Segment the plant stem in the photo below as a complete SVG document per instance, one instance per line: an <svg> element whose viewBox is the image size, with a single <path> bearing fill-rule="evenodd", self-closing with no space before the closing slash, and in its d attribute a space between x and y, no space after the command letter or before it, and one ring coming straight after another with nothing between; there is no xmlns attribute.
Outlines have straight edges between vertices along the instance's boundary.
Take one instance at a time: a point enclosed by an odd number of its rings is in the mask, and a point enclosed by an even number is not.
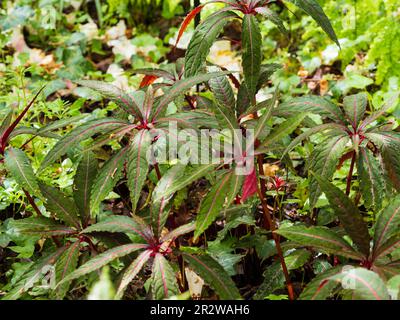
<svg viewBox="0 0 400 320"><path fill-rule="evenodd" d="M350 194L351 188L351 184L353 172L355 164L356 157L356 153L357 152L353 151L351 163L349 171L347 178L346 195L348 196Z"/></svg>
<svg viewBox="0 0 400 320"><path fill-rule="evenodd" d="M257 185L257 193L261 202L265 219L266 219L270 227L277 251L280 261L285 278L288 294L290 300L294 300L294 292L292 284L289 275L288 271L280 244L280 240L278 235L274 232L276 229L274 222L271 217L271 214L268 207L266 200L264 197L264 193L262 192L263 188L266 189L265 182L262 178L259 179L261 188ZM262 155L257 156L259 170L259 174L263 176L264 174L262 158Z"/></svg>
<svg viewBox="0 0 400 320"><path fill-rule="evenodd" d="M159 168L158 163L155 163L154 165L154 169L155 169L158 180L160 180L162 176L160 171Z"/></svg>

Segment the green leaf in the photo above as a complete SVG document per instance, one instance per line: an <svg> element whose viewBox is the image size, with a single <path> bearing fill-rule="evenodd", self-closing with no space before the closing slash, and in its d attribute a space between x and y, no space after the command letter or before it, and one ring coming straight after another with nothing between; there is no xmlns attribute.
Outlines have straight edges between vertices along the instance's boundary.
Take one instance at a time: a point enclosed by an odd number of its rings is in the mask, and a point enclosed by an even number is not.
<svg viewBox="0 0 400 320"><path fill-rule="evenodd" d="M380 212L377 219L374 230L374 244L373 248L374 258L376 258L378 252L383 249L383 247L387 246L386 244L392 241L392 237L399 234L400 218L400 196L397 196L393 199L391 199L390 204Z"/></svg>
<svg viewBox="0 0 400 320"><path fill-rule="evenodd" d="M281 32L287 36L288 36L288 32L284 25L282 20L277 13L276 13L267 7L258 7L254 9L256 12L264 16L277 26L280 31Z"/></svg>
<svg viewBox="0 0 400 320"><path fill-rule="evenodd" d="M328 18L325 14L323 10L316 0L285 0L294 4L301 9L306 13L312 17L325 32L340 48L340 45L334 30Z"/></svg>
<svg viewBox="0 0 400 320"><path fill-rule="evenodd" d="M152 195L151 214L150 218L153 231L156 237L158 238L166 222L169 212L166 207L172 195L173 194L169 194L169 190L175 181L182 178L184 174L184 169L181 165L176 165L166 172L157 184L154 190ZM167 194L167 196L164 195Z"/></svg>
<svg viewBox="0 0 400 320"><path fill-rule="evenodd" d="M331 180L336 170L337 164L344 151L349 140L348 135L340 135L329 138L319 145L315 147L311 157L309 165L309 169L322 177L326 180ZM314 207L318 199L321 194L321 188L314 176L311 176L310 179L309 189L310 195L310 207Z"/></svg>
<svg viewBox="0 0 400 320"><path fill-rule="evenodd" d="M78 166L74 180L74 184L73 189L74 189L73 196L75 203L78 208L82 223L85 225L90 218L90 212L91 190L97 175L98 162L93 153L91 152L85 152Z"/></svg>
<svg viewBox="0 0 400 320"><path fill-rule="evenodd" d="M7 294L2 297L2 300L16 300L22 295L34 286L37 282L42 280L49 271L49 266L53 265L68 247L69 246L63 246L54 252L40 258L32 265L27 269L18 281Z"/></svg>
<svg viewBox="0 0 400 320"><path fill-rule="evenodd" d="M196 239L211 225L221 212L223 208L226 201L226 197L232 175L234 175L233 171L223 175L211 189L204 199L202 201L200 207L199 212L196 219L196 227L194 237Z"/></svg>
<svg viewBox="0 0 400 320"><path fill-rule="evenodd" d="M12 175L19 185L26 190L33 196L40 196L40 192L38 184L30 162L28 158L22 150L12 148L8 148L5 153L4 157L6 169L11 172Z"/></svg>
<svg viewBox="0 0 400 320"><path fill-rule="evenodd" d="M273 98L269 100L267 100L266 109L264 113L259 119L254 130L254 140L255 140L259 137L263 130L266 125L267 121L271 118L273 110L278 99L278 90L276 90Z"/></svg>
<svg viewBox="0 0 400 320"><path fill-rule="evenodd" d="M182 235L189 233L195 230L196 227L194 222L190 222L190 223L183 225L169 232L160 239L160 242L166 242L170 240L173 240L177 238Z"/></svg>
<svg viewBox="0 0 400 320"><path fill-rule="evenodd" d="M43 171L46 167L53 163L56 160L68 152L71 148L75 146L80 142L98 133L117 128L121 128L129 124L117 119L107 118L102 119L94 120L88 122L83 125L76 128L67 134L61 139L55 145L46 156L41 165L39 172Z"/></svg>
<svg viewBox="0 0 400 320"><path fill-rule="evenodd" d="M179 293L179 290L176 278L175 273L171 266L161 253L157 253L154 258L152 272L152 278L151 287L153 299L157 300L169 298Z"/></svg>
<svg viewBox="0 0 400 320"><path fill-rule="evenodd" d="M183 257L194 271L199 274L199 276L203 278L206 283L212 287L222 300L234 300L241 299L240 294L234 283L230 277L219 263L209 256L205 254L197 255L191 255L187 253L182 253Z"/></svg>
<svg viewBox="0 0 400 320"><path fill-rule="evenodd" d="M168 105L171 102L180 95L187 90L188 90L194 86L201 83L206 82L215 77L221 77L232 72L213 72L211 73L197 75L180 80L175 82L165 94L161 96L159 100L154 104L154 112L152 112L152 120L156 119L163 109L165 109Z"/></svg>
<svg viewBox="0 0 400 320"><path fill-rule="evenodd" d="M341 273L332 276L327 279L329 281L335 281L340 283L348 289L353 290L355 295L360 299L367 300L390 300L390 298L384 281L380 278L378 274L372 271L368 270L364 268L353 268L343 268Z"/></svg>
<svg viewBox="0 0 400 320"><path fill-rule="evenodd" d="M96 256L71 273L58 283L56 287L57 288L63 284L99 269L114 260L121 257L128 255L133 252L143 249L147 248L147 244L127 244L121 246L115 247L104 252Z"/></svg>
<svg viewBox="0 0 400 320"><path fill-rule="evenodd" d="M262 146L265 147L269 146L274 143L278 142L288 135L292 133L301 123L307 115L307 113L302 113L304 114L299 114L288 119L281 124L276 128L272 130L272 131L265 139L262 143Z"/></svg>
<svg viewBox="0 0 400 320"><path fill-rule="evenodd" d="M249 91L252 97L256 93L256 89L258 82L260 74L260 68L262 60L261 45L261 34L256 17L252 14L246 14L243 16L242 31L242 64L244 76L244 80Z"/></svg>
<svg viewBox="0 0 400 320"><path fill-rule="evenodd" d="M218 35L229 19L237 17L236 13L224 11L219 13L211 15L206 19L196 28L188 46L185 57L185 78L193 77L199 73L205 62L211 47Z"/></svg>
<svg viewBox="0 0 400 320"><path fill-rule="evenodd" d="M108 98L113 99L117 104L122 109L126 112L133 115L138 119L142 119L141 103L135 94L128 94L123 92L117 87L111 84L105 82L93 80L80 80L75 82L81 85L94 90L100 93L104 96Z"/></svg>
<svg viewBox="0 0 400 320"><path fill-rule="evenodd" d="M10 227L15 234L32 235L45 237L58 236L64 236L77 233L77 231L69 227L60 224L48 218L42 217L30 217L10 222Z"/></svg>
<svg viewBox="0 0 400 320"><path fill-rule="evenodd" d="M396 93L389 99L388 100L379 110L372 114L364 120L360 126L360 130L362 130L370 124L372 123L385 113L392 107L393 107L395 103L396 103L400 93Z"/></svg>
<svg viewBox="0 0 400 320"><path fill-rule="evenodd" d="M220 104L233 111L235 108L236 103L233 90L232 89L231 85L227 78L228 77L222 76L224 77L218 77L211 79L208 83L212 92L213 92L214 96L218 102Z"/></svg>
<svg viewBox="0 0 400 320"><path fill-rule="evenodd" d="M312 227L308 228L303 226L292 226L290 227L281 228L275 232L279 234L290 240L305 246L312 247L319 249L331 254L335 254L354 259L359 260L363 260L363 255L357 252L342 238L327 228L323 227Z"/></svg>
<svg viewBox="0 0 400 320"><path fill-rule="evenodd" d="M131 217L123 216L118 216L114 215L116 216L111 216L95 224L90 226L82 231L82 233L101 232L113 232L130 233L138 235L148 242L152 242L153 240L152 232L151 231L141 218L135 215Z"/></svg>
<svg viewBox="0 0 400 320"><path fill-rule="evenodd" d="M77 241L70 245L68 249L64 251L62 255L58 259L55 268L55 273L56 283L60 282L63 279L77 268L79 255L80 246L80 242ZM70 282L66 282L51 293L51 294L54 299L62 300L68 292L70 286Z"/></svg>
<svg viewBox="0 0 400 320"><path fill-rule="evenodd" d="M311 128L301 134L294 139L293 140L285 150L283 154L282 158L288 153L296 146L304 140L313 135L318 133L322 133L326 131L327 130L332 130L343 129L343 126L339 124L335 123L328 123L320 125Z"/></svg>
<svg viewBox="0 0 400 320"><path fill-rule="evenodd" d="M310 282L309 282L304 290L300 295L299 300L324 300L329 297L334 289L338 287L338 283L334 281L329 281L330 277L340 274L342 272L343 266L337 266L339 267L332 268L325 272L320 274L316 277Z"/></svg>
<svg viewBox="0 0 400 320"><path fill-rule="evenodd" d="M128 185L130 191L132 207L132 212L135 213L138 200L139 200L143 186L147 178L147 174L149 169L149 162L147 158L147 152L151 146L152 140L151 136L147 130L140 130L135 136L133 140L130 144L128 151L128 173L127 171Z"/></svg>
<svg viewBox="0 0 400 320"><path fill-rule="evenodd" d="M396 132L390 131L372 131L365 134L366 138L375 144L379 149L381 153L382 161L382 166L386 173L387 179L396 190L400 191L400 134Z"/></svg>
<svg viewBox="0 0 400 320"><path fill-rule="evenodd" d="M122 298L123 295L126 289L129 284L135 277L143 267L150 258L150 257L153 252L152 250L146 250L139 255L130 265L125 271L118 288L116 295L117 298Z"/></svg>
<svg viewBox="0 0 400 320"><path fill-rule="evenodd" d="M344 98L343 105L344 110L351 123L353 127L354 128L358 128L357 127L359 123L363 118L367 107L368 102L368 98L366 94L364 93L359 93L359 94L348 96Z"/></svg>
<svg viewBox="0 0 400 320"><path fill-rule="evenodd" d="M357 167L360 189L364 199L364 203L368 208L373 207L377 210L381 209L383 194L385 189L385 185L379 163L367 148L360 148L359 151Z"/></svg>
<svg viewBox="0 0 400 320"><path fill-rule="evenodd" d="M210 163L212 164L188 166L181 164L174 165L179 167L173 170L182 170L182 175L181 175L171 183L169 188L163 192L159 192L153 199L154 202L160 201L163 197L166 198L177 191L187 186L198 179L204 176L215 168L218 165ZM159 183L160 184L163 179L170 179L168 176L168 172L172 170L171 168L162 178Z"/></svg>
<svg viewBox="0 0 400 320"><path fill-rule="evenodd" d="M283 67L282 65L274 63L270 63L272 64L265 64L261 65L260 74L260 75L257 86L257 91L267 83L270 79L274 72Z"/></svg>
<svg viewBox="0 0 400 320"><path fill-rule="evenodd" d="M43 195L46 200L45 205L46 209L54 214L59 219L63 221L67 224L80 230L80 220L78 216L78 210L73 200L65 196L63 192L53 187L40 183L39 187Z"/></svg>
<svg viewBox="0 0 400 320"><path fill-rule="evenodd" d="M358 249L368 258L370 251L370 238L367 225L363 219L357 207L341 190L325 179L325 178L314 173L314 176L318 182L323 193L324 192L332 208L342 224L346 232L352 239L357 246Z"/></svg>
<svg viewBox="0 0 400 320"><path fill-rule="evenodd" d="M334 104L325 98L318 96L303 96L291 99L287 102L281 103L274 113L275 115L280 116L288 117L294 114L300 113L309 112L320 115L320 116L329 118L335 121L344 123L344 117L342 112L339 107Z"/></svg>
<svg viewBox="0 0 400 320"><path fill-rule="evenodd" d="M112 190L122 175L122 171L126 158L125 158L128 148L125 147L119 151L112 157L107 161L99 171L95 180L92 187L91 196L91 213L93 214L98 211L99 206L101 202Z"/></svg>

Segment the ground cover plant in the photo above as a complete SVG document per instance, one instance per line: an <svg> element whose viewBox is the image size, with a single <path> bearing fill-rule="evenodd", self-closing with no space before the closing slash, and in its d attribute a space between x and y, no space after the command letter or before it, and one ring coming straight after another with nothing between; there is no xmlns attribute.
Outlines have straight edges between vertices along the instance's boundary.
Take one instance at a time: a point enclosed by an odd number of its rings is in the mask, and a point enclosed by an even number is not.
<svg viewBox="0 0 400 320"><path fill-rule="evenodd" d="M359 300L398 300L400 285L400 189L399 74L395 56L400 18L398 1L297 0L277 1L210 1L197 4L186 1L15 1L0 5L1 81L0 116L0 298L4 300L57 299L140 299Z"/></svg>

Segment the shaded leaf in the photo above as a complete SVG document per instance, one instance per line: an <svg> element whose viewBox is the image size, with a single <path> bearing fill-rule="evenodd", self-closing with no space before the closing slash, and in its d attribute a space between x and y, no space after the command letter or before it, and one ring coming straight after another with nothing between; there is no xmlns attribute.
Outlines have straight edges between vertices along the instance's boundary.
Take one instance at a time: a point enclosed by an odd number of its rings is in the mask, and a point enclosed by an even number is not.
<svg viewBox="0 0 400 320"><path fill-rule="evenodd" d="M234 283L230 277L222 267L219 263L209 256L204 254L198 255L191 255L187 253L182 253L184 259L188 262L190 266L208 285L212 287L222 300L235 300L241 298L240 294Z"/></svg>

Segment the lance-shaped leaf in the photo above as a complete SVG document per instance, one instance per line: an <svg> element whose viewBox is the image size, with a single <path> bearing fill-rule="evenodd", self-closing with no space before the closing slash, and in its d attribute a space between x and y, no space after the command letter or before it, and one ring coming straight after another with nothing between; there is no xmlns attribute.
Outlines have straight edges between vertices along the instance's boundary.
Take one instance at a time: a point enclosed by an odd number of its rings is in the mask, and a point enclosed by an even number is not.
<svg viewBox="0 0 400 320"><path fill-rule="evenodd" d="M341 135L339 136L335 136L326 140L315 148L312 155L309 166L310 170L311 170L327 180L330 180L336 170L336 166L345 149L349 139L346 135ZM310 206L314 207L318 199L321 194L321 188L314 176L311 176L309 188L310 192Z"/></svg>
<svg viewBox="0 0 400 320"><path fill-rule="evenodd" d="M210 225L218 216L221 212L226 202L226 196L228 192L231 178L234 173L232 170L230 173L224 174L216 184L212 187L210 191L206 196L201 203L200 207L199 212L196 219L196 227L194 236L196 240Z"/></svg>
<svg viewBox="0 0 400 320"><path fill-rule="evenodd" d="M56 236L64 236L77 233L77 231L69 227L60 224L51 219L43 217L31 217L12 221L10 226L13 232L17 234L47 237Z"/></svg>
<svg viewBox="0 0 400 320"><path fill-rule="evenodd" d="M346 288L353 290L355 295L359 298L365 300L390 300L390 298L384 281L380 278L378 274L372 271L368 270L364 268L343 268L341 273L332 276L327 279L327 281L334 281L346 286Z"/></svg>
<svg viewBox="0 0 400 320"><path fill-rule="evenodd" d="M220 299L225 300L233 300L242 299L239 292L231 278L219 263L209 256L205 254L197 255L193 255L186 253L182 253L183 257L194 271L212 288L213 288L218 295Z"/></svg>
<svg viewBox="0 0 400 320"><path fill-rule="evenodd" d="M118 258L122 257L139 250L148 248L146 244L127 244L110 249L96 256L68 275L62 280L57 284L56 288L62 285L62 284L78 278L89 273L99 269L114 260Z"/></svg>
<svg viewBox="0 0 400 320"><path fill-rule="evenodd" d="M242 31L242 64L244 76L244 80L251 95L255 95L260 73L260 68L262 60L261 47L261 33L259 27L258 22L256 18L253 14L246 14L243 16Z"/></svg>
<svg viewBox="0 0 400 320"><path fill-rule="evenodd" d="M228 11L223 11L219 13L211 15L206 19L196 28L188 46L185 57L185 78L193 77L199 73L205 62L211 47L217 37L229 19L237 17L235 13Z"/></svg>
<svg viewBox="0 0 400 320"><path fill-rule="evenodd" d="M88 116L88 114L82 114L75 116L64 119L60 119L52 122L45 126L41 128L37 131L36 135L41 136L52 131L60 129L79 122L79 121Z"/></svg>
<svg viewBox="0 0 400 320"><path fill-rule="evenodd" d="M390 238L380 245L380 246L373 250L373 255L372 260L376 260L381 257L383 258L384 257L388 255L400 247L400 235L397 233L396 235Z"/></svg>
<svg viewBox="0 0 400 320"><path fill-rule="evenodd" d="M374 234L374 257L376 254L376 252L380 250L380 248L385 246L386 242L390 241L392 237L399 234L400 218L400 196L396 196L390 203L387 207L382 210L378 217L375 225Z"/></svg>
<svg viewBox="0 0 400 320"><path fill-rule="evenodd" d="M4 118L0 126L0 140L3 134L9 126L10 126L13 114L13 113L11 110Z"/></svg>
<svg viewBox="0 0 400 320"><path fill-rule="evenodd" d="M10 148L5 152L4 159L5 157L5 165L7 169L12 175L19 185L30 193L34 196L40 196L40 192L38 184L30 162L28 158L23 151L18 149Z"/></svg>
<svg viewBox="0 0 400 320"><path fill-rule="evenodd" d="M278 89L276 89L273 98L267 101L264 114L261 116L257 122L256 126L254 130L254 140L258 139L258 138L264 129L268 120L271 118L273 110L275 106L278 99Z"/></svg>
<svg viewBox="0 0 400 320"><path fill-rule="evenodd" d="M371 141L376 145L377 145L381 153L383 167L386 173L387 177L389 181L396 190L400 190L400 134L396 132L384 131L372 131L365 134L366 138Z"/></svg>
<svg viewBox="0 0 400 320"><path fill-rule="evenodd" d="M125 271L118 288L116 295L117 298L122 298L123 295L126 289L129 284L135 277L143 267L150 258L153 252L152 250L146 250L140 254L130 265Z"/></svg>
<svg viewBox="0 0 400 320"><path fill-rule="evenodd" d="M152 120L155 120L162 110L164 110L168 105L171 102L175 99L181 94L196 85L201 83L206 82L215 77L223 76L231 72L214 72L210 73L197 75L180 80L175 82L164 95L161 96L154 104L152 115Z"/></svg>
<svg viewBox="0 0 400 320"><path fill-rule="evenodd" d="M285 150L282 157L286 155L288 153L296 146L304 140L315 134L324 132L327 130L334 130L341 129L345 128L341 125L336 123L327 123L325 124L319 125L311 128L306 131L298 136L294 139L293 140Z"/></svg>
<svg viewBox="0 0 400 320"><path fill-rule="evenodd" d="M69 246L63 246L54 252L42 257L39 259L25 271L18 281L7 294L2 297L2 300L17 300L22 295L30 289L38 282L42 280L50 270L49 267L53 265L68 247Z"/></svg>
<svg viewBox="0 0 400 320"><path fill-rule="evenodd" d="M331 254L335 254L354 259L359 260L363 259L363 255L356 251L342 238L327 228L323 227L312 227L308 228L303 226L292 226L290 227L281 228L275 232L279 234L290 240L305 246L312 247L319 249Z"/></svg>
<svg viewBox="0 0 400 320"><path fill-rule="evenodd" d="M33 98L27 105L14 121L9 125L6 128L5 126L9 121L7 116L5 120L2 124L2 128L0 138L0 151L3 153L8 141L16 127L20 122L25 115L43 90L44 86L36 93L36 94Z"/></svg>
<svg viewBox="0 0 400 320"><path fill-rule="evenodd" d="M360 212L353 202L338 188L321 176L314 173L314 175L321 188L322 192L324 192L332 208L342 224L346 232L353 240L360 252L362 252L367 257L369 256L370 248L370 238L366 222L363 220Z"/></svg>
<svg viewBox="0 0 400 320"><path fill-rule="evenodd" d="M363 119L366 109L368 103L368 99L366 94L364 93L359 93L359 94L348 96L344 98L343 105L344 110L351 123L353 127L353 128L357 128L359 122Z"/></svg>
<svg viewBox="0 0 400 320"><path fill-rule="evenodd" d="M46 199L45 206L47 210L56 215L57 218L65 222L65 223L78 229L80 229L80 220L78 214L78 210L73 200L65 196L63 192L53 187L41 183L39 186L42 193L45 199Z"/></svg>
<svg viewBox="0 0 400 320"><path fill-rule="evenodd" d="M104 96L111 99L115 101L119 107L128 113L134 115L137 119L142 119L141 115L142 115L140 102L136 99L134 94L130 94L124 93L117 87L111 84L105 82L93 80L78 80L77 83L81 85L94 90L98 92Z"/></svg>
<svg viewBox="0 0 400 320"><path fill-rule="evenodd" d="M340 48L340 45L334 30L328 18L319 4L316 0L284 0L294 4L306 13L312 17L325 32Z"/></svg>
<svg viewBox="0 0 400 320"><path fill-rule="evenodd" d="M268 82L275 71L282 68L282 65L274 63L270 63L272 64L265 64L261 65L260 74L260 75L257 86L257 92L262 87Z"/></svg>
<svg viewBox="0 0 400 320"><path fill-rule="evenodd" d="M95 180L92 187L91 196L91 213L93 214L98 211L99 204L112 190L122 175L123 166L126 160L125 156L127 152L127 148L125 147L118 152L111 158L107 161L99 171Z"/></svg>
<svg viewBox="0 0 400 320"><path fill-rule="evenodd" d="M147 178L147 174L149 169L149 159L147 159L147 153L149 150L152 141L151 136L147 130L140 130L136 135L133 140L130 144L128 151L128 170L127 174L128 182L128 186L130 190L132 207L132 212L136 212L136 206L140 196L142 188Z"/></svg>
<svg viewBox="0 0 400 320"><path fill-rule="evenodd" d="M242 114L247 110L249 109L251 104L256 102L253 101L256 100L252 96L245 82L243 81L240 86L239 91L238 89L236 108L238 114Z"/></svg>
<svg viewBox="0 0 400 320"><path fill-rule="evenodd" d="M93 153L91 152L85 152L78 166L76 174L74 179L74 183L73 190L74 188L73 196L75 203L78 208L82 223L85 225L90 218L90 211L91 189L93 185L97 175L98 162Z"/></svg>
<svg viewBox="0 0 400 320"><path fill-rule="evenodd" d="M367 148L360 148L359 151L357 167L360 189L363 196L365 205L370 208L373 207L377 210L381 209L383 193L385 189L385 182L384 182L379 162Z"/></svg>
<svg viewBox="0 0 400 320"><path fill-rule="evenodd" d="M287 36L288 36L288 32L284 25L282 20L277 13L276 13L267 7L266 6L264 7L258 7L254 9L257 13L261 14L267 18L273 23L277 26L280 31L281 32Z"/></svg>
<svg viewBox="0 0 400 320"><path fill-rule="evenodd" d="M198 179L201 178L214 169L218 165L210 163L212 164L198 165L190 166L186 166L182 164L177 164L182 171L182 175L171 183L169 188L163 192L161 192L154 197L153 201L155 202L160 201L163 197L166 198L177 191L187 186ZM162 178L159 183L163 180L166 174ZM174 169L177 170L179 169Z"/></svg>
<svg viewBox="0 0 400 320"><path fill-rule="evenodd" d="M301 96L303 97L298 97L288 100L287 102L281 103L274 113L275 115L280 116L288 117L294 114L300 113L309 112L320 115L342 123L344 122L344 116L340 108L325 98L318 96Z"/></svg>
<svg viewBox="0 0 400 320"><path fill-rule="evenodd" d="M132 71L132 74L142 74L151 76L155 76L158 78L163 78L169 80L174 81L175 79L174 75L167 71L162 69L152 68L144 68L140 69L136 69Z"/></svg>
<svg viewBox="0 0 400 320"><path fill-rule="evenodd" d="M55 268L55 279L56 283L61 281L68 275L73 272L77 268L79 255L80 246L80 242L77 241L72 244L69 247L66 251L64 251L57 261ZM56 299L62 300L65 296L70 286L70 282L65 282L50 294Z"/></svg>
<svg viewBox="0 0 400 320"><path fill-rule="evenodd" d="M299 297L300 300L324 300L328 298L332 294L333 290L337 288L340 285L334 281L329 281L330 277L340 274L343 270L343 266L337 266L339 267L332 268L322 273L315 277L312 281L308 283L306 287Z"/></svg>
<svg viewBox="0 0 400 320"><path fill-rule="evenodd" d="M161 253L156 253L153 263L152 272L151 287L153 299L157 300L164 299L168 298L175 295L179 293L178 285L176 279L175 273L171 266Z"/></svg>
<svg viewBox="0 0 400 320"><path fill-rule="evenodd" d="M277 127L273 129L271 133L262 141L262 145L255 151L258 153L267 152L272 144L276 143L280 141L285 137L292 133L303 121L307 115L307 113L303 113L292 117L288 119L281 124Z"/></svg>
<svg viewBox="0 0 400 320"><path fill-rule="evenodd" d="M362 130L366 127L372 123L387 112L390 108L394 106L397 101L398 98L400 93L396 93L377 111L366 118L362 123L359 128L361 130Z"/></svg>
<svg viewBox="0 0 400 320"><path fill-rule="evenodd" d="M200 13L204 6L205 5L201 5L194 8L194 9L190 11L183 21L179 30L175 45L175 47L178 45L179 41L183 34L186 29L190 23L196 16L196 15Z"/></svg>
<svg viewBox="0 0 400 320"><path fill-rule="evenodd" d="M213 92L214 96L218 102L220 104L232 110L235 110L236 101L235 100L234 93L232 89L231 85L227 78L228 77L222 76L224 77L217 77L212 79L208 81L211 91Z"/></svg>
<svg viewBox="0 0 400 320"><path fill-rule="evenodd" d="M145 240L151 243L153 239L152 233L148 226L145 224L141 218L135 215L131 217L123 216L118 216L114 215L116 216L111 216L99 222L84 229L81 233L102 232L113 232L130 233L135 234L141 236Z"/></svg>
<svg viewBox="0 0 400 320"><path fill-rule="evenodd" d="M169 212L166 207L172 195L172 193L166 196L164 195L169 193L170 188L176 180L182 178L184 174L184 169L181 165L176 165L166 172L157 184L153 192L152 196L151 215L150 217L152 228L156 238L158 238L166 222Z"/></svg>
<svg viewBox="0 0 400 320"><path fill-rule="evenodd" d="M165 242L176 239L177 238L182 235L189 233L195 230L196 227L194 222L193 222L186 224L179 227L169 232L160 239L161 242Z"/></svg>
<svg viewBox="0 0 400 320"><path fill-rule="evenodd" d="M73 147L77 145L80 142L98 133L113 129L120 128L129 125L122 121L117 119L107 118L95 120L90 121L79 127L73 130L58 141L51 151L48 153L43 161L39 170L41 172L48 166L65 154Z"/></svg>

